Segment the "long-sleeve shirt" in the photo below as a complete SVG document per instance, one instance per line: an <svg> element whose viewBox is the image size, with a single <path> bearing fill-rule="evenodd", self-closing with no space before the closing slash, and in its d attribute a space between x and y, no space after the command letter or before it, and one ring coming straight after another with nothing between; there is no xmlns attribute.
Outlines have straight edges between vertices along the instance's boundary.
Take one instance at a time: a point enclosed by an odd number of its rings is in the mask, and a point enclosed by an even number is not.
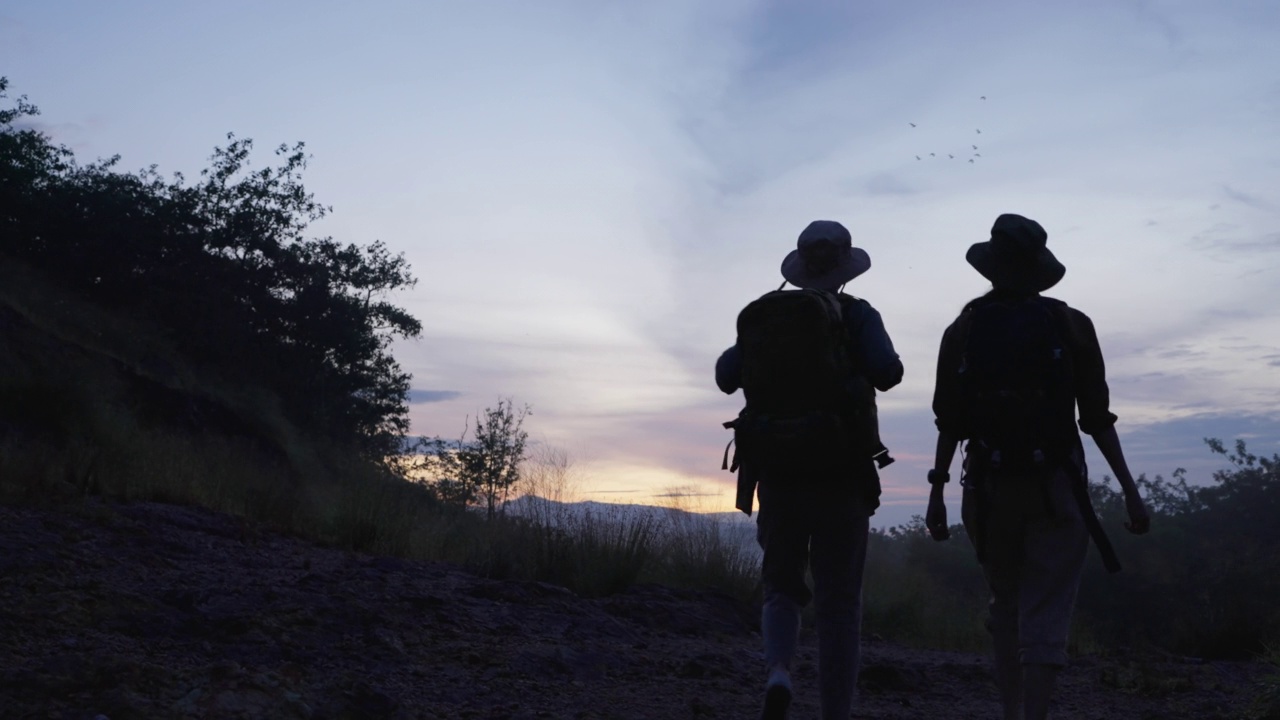
<svg viewBox="0 0 1280 720"><path fill-rule="evenodd" d="M895 350L878 311L867 301L840 293L843 318L852 339L853 366L878 390L887 391L901 382L904 370L902 362ZM741 351L736 343L721 354L716 364L715 374L717 386L728 395L741 388Z"/></svg>
<svg viewBox="0 0 1280 720"><path fill-rule="evenodd" d="M1094 327L1087 315L1063 303L1061 307L1067 333L1066 343L1072 362L1073 389L1078 412L1078 424L1081 431L1091 435L1113 426L1118 417L1109 410L1109 390L1106 382L1104 361ZM964 424L965 417L959 371L965 340L958 329L961 321L958 317L944 332L939 353L933 408L938 429L958 439L970 438L970 430ZM985 298L981 298L974 303L984 302Z"/></svg>

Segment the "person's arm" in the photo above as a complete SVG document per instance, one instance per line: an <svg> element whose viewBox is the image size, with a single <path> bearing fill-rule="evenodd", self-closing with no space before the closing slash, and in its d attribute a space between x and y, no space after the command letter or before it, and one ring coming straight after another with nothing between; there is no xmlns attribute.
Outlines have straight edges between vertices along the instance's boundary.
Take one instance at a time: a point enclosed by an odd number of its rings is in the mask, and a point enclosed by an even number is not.
<svg viewBox="0 0 1280 720"><path fill-rule="evenodd" d="M1149 530L1150 519L1139 491L1125 459L1115 426L1116 415L1109 410L1109 390L1105 377L1105 365L1094 326L1089 317L1069 307L1066 311L1072 337L1074 360L1075 391L1079 413L1079 426L1081 431L1091 436L1121 487L1129 519L1125 526L1131 533L1142 534Z"/></svg>
<svg viewBox="0 0 1280 720"><path fill-rule="evenodd" d="M1150 528L1150 519L1137 486L1127 465L1114 424L1091 435L1094 441L1120 485L1122 490L1129 519L1125 524L1126 529L1135 534L1145 534Z"/></svg>
<svg viewBox="0 0 1280 720"><path fill-rule="evenodd" d="M954 369L959 365L958 349L954 340L957 323L953 323L944 333L939 351L933 405L938 433L934 465L930 475L931 490L926 515L926 527L935 541L942 541L950 538L945 501L945 487L958 445L964 436L959 423L959 399Z"/></svg>
<svg viewBox="0 0 1280 720"><path fill-rule="evenodd" d="M1073 388L1079 412L1078 424L1082 432L1093 436L1116 423L1117 416L1109 410L1109 390L1105 376L1105 364L1093 324L1087 316L1070 307L1064 309L1069 333L1072 362Z"/></svg>
<svg viewBox="0 0 1280 720"><path fill-rule="evenodd" d="M731 394L741 388L741 352L736 344L723 352L716 362L715 375L717 385L725 394Z"/></svg>
<svg viewBox="0 0 1280 720"><path fill-rule="evenodd" d="M851 329L855 334L855 346L860 350L862 370L873 387L882 392L887 391L900 383L904 373L904 368L884 325L882 317L877 310L865 301L860 301L860 316L852 320L857 325Z"/></svg>
<svg viewBox="0 0 1280 720"><path fill-rule="evenodd" d="M945 481L935 481L934 477L949 478L949 470L960 440L948 431L940 431L937 440L933 472L931 476L931 488L926 518L926 526L934 540L941 541L948 539L950 535L945 504Z"/></svg>

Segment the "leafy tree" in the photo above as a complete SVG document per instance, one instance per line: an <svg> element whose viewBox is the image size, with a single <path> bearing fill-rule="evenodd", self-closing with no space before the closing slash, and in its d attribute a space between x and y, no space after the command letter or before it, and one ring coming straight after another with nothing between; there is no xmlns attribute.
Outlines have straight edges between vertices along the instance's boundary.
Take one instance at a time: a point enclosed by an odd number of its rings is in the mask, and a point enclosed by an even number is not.
<svg viewBox="0 0 1280 720"><path fill-rule="evenodd" d="M416 283L405 260L378 241L364 246L305 236L307 227L331 210L317 202L301 183L308 159L302 143L276 148L276 166L251 168L252 141L230 135L192 185L179 173L166 180L152 167L132 174L117 170L118 157L79 166L71 153L25 121L39 112L23 97L0 111L0 257L22 263L91 301L155 322L187 358L233 381L269 387L280 397L288 414L308 431L355 448L378 461L396 452L408 427L406 398L410 379L390 354L393 339L419 337L421 323L385 298ZM0 100L9 83L0 77Z"/></svg>
<svg viewBox="0 0 1280 720"><path fill-rule="evenodd" d="M1225 459L1229 467L1214 473L1212 484L1191 483L1181 468L1170 477L1137 478L1153 520L1150 535L1134 536L1120 529L1127 516L1122 492L1107 478L1091 483L1090 491L1095 507L1123 563L1123 572L1109 575L1091 549L1077 600L1075 639L1097 648L1156 647L1168 652L1214 658L1241 658L1280 646L1280 499L1280 454L1267 457L1251 454L1242 440L1230 448L1217 439L1205 439L1211 451ZM867 569L866 626L897 637L937 644L951 638L961 647L971 620L981 615L985 591L968 543L932 543L919 517L908 524L872 534ZM956 524L951 531L963 538L963 528Z"/></svg>
<svg viewBox="0 0 1280 720"><path fill-rule="evenodd" d="M1213 473L1213 485L1190 485L1183 470L1174 471L1174 481L1139 479L1153 517L1150 537L1134 538L1125 533L1110 533L1126 569L1117 576L1106 576L1096 564L1089 566L1079 601L1084 616L1100 637L1123 643L1155 643L1173 651L1215 657L1239 657L1259 651L1280 639L1280 524L1280 456L1260 457L1249 453L1243 440L1237 440L1232 452L1218 439L1205 439L1211 451L1226 458L1231 467ZM1091 488L1101 517L1109 527L1118 527L1125 516L1122 494L1104 481Z"/></svg>
<svg viewBox="0 0 1280 720"><path fill-rule="evenodd" d="M445 504L459 508L464 508L476 503L479 497L477 488L465 472L462 455L465 451L465 428L462 437L456 441L450 441L437 437L419 439L405 455L415 458L407 466L403 474L409 477L419 478L428 483L436 498Z"/></svg>
<svg viewBox="0 0 1280 720"><path fill-rule="evenodd" d="M474 428L465 427L458 441L447 441L438 437L420 442L414 452L422 455L424 466L419 472L428 475L438 497L444 501L458 506L483 505L489 517L494 517L501 502L506 500L510 491L521 480L521 466L527 458L528 433L523 428L524 421L531 411L528 405L518 409L510 398L499 399L496 407L486 408L478 417Z"/></svg>
<svg viewBox="0 0 1280 720"><path fill-rule="evenodd" d="M496 408L486 408L477 420L473 439L462 455L467 475L472 478L486 507L488 516L493 518L499 500L505 501L511 488L520 481L520 468L526 457L527 433L523 428L523 422L531 411L528 405L517 410L510 399L500 399Z"/></svg>

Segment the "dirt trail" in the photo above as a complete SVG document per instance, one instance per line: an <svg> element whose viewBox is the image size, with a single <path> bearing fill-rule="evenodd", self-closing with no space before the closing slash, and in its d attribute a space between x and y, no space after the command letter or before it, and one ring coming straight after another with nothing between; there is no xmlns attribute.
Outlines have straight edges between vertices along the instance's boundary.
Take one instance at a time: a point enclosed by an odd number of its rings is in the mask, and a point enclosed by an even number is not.
<svg viewBox="0 0 1280 720"><path fill-rule="evenodd" d="M74 719L197 718L756 718L760 690L759 639L753 610L721 595L648 586L604 599L582 599L557 586L481 579L449 565L348 553L269 533L245 533L239 519L198 509L149 503L122 505L96 503L75 512L0 507L0 718ZM1162 663L1079 658L1064 675L1057 718L1239 718L1267 667L1254 663ZM910 649L883 641L866 642L857 718L995 718L998 714L985 659L973 654ZM795 674L799 692L793 718L816 717L816 652L808 632Z"/></svg>

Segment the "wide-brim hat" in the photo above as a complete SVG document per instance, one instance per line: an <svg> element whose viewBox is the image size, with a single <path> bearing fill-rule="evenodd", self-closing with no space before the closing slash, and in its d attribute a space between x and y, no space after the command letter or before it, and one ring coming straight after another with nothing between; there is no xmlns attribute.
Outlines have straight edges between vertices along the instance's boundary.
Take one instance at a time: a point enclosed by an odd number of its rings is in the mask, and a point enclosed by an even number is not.
<svg viewBox="0 0 1280 720"><path fill-rule="evenodd" d="M871 264L869 256L865 250L853 246L849 231L839 222L827 220L817 220L810 223L799 235L796 250L791 251L784 259L781 266L781 273L786 281L800 288L832 289L841 286L869 269Z"/></svg>
<svg viewBox="0 0 1280 720"><path fill-rule="evenodd" d="M1058 283L1065 274L1065 267L1047 247L1047 234L1041 225L1035 221L1016 214L1001 214L992 227L990 240L973 244L966 253L966 260L997 289L1005 289L1041 292Z"/></svg>

